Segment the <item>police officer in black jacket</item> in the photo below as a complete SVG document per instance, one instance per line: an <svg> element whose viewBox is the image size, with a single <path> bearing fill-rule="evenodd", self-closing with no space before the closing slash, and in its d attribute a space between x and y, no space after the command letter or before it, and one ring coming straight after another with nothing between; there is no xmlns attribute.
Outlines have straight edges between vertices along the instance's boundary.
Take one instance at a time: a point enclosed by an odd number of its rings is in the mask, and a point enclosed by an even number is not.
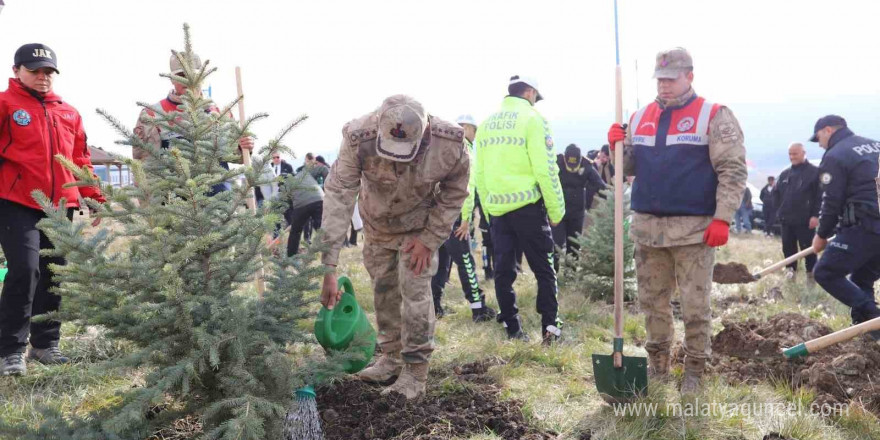
<svg viewBox="0 0 880 440"><path fill-rule="evenodd" d="M570 144L565 151L565 155L557 155L557 163L559 170L559 177L563 190L565 205L565 214L561 222L552 229L554 243L557 248L566 250L571 255L575 254L580 247L570 240L582 233L586 211L591 207L593 198L598 191L606 186L600 176L587 159L581 156L581 150L574 144ZM554 252L554 269L559 272L559 254Z"/></svg>
<svg viewBox="0 0 880 440"><path fill-rule="evenodd" d="M820 179L824 192L817 231L812 245L818 252L826 248L815 268L815 281L838 300L850 307L853 324L880 317L880 313L874 296L873 285L880 277L880 211L875 180L878 175L878 159L880 155L880 142L854 135L842 117L834 115L822 117L816 124L812 141L818 141L821 147L827 150L820 165ZM880 332L872 332L871 337L878 339ZM831 242L827 241L835 232L836 227L838 232Z"/></svg>
<svg viewBox="0 0 880 440"><path fill-rule="evenodd" d="M777 219L781 225L782 242L783 252L786 257L796 254L799 250L803 250L811 246L815 230L818 224L818 215L821 202L821 191L819 183L819 169L807 160L804 148L801 143L792 143L789 148L789 155L792 166L781 173L779 177L777 186L773 189L774 206L777 211ZM805 258L805 263L808 279L812 278L812 272L817 260L815 254ZM788 265L790 270L794 271L797 267L797 262Z"/></svg>

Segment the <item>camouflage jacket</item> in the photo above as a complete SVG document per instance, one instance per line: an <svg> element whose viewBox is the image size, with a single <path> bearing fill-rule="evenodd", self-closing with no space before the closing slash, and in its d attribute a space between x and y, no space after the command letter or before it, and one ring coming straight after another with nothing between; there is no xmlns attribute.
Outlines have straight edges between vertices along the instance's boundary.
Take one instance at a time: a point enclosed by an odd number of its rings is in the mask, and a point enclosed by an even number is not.
<svg viewBox="0 0 880 440"><path fill-rule="evenodd" d="M359 200L359 211L363 219L365 240L389 249L399 249L405 237L414 236L434 252L446 240L467 196L470 164L469 154L463 142L463 130L457 125L429 116L430 133L426 133L416 157L409 163L391 161L377 156L376 145L379 118L375 111L346 124L343 129L343 139L338 156L325 183L322 228L324 232L323 241L329 248L323 255L322 262L329 265L337 264L339 253L349 229L356 200Z"/></svg>
<svg viewBox="0 0 880 440"><path fill-rule="evenodd" d="M169 148L171 138L175 136L175 134L162 129L159 125L151 122L150 118L155 117L156 113L152 110L148 108L144 108L141 112L134 130L134 134L142 141L156 147ZM180 97L172 90L165 99L151 106L154 108L161 108L164 112L174 111L175 106L179 105L182 101ZM132 157L137 160L146 160L149 156L149 152L141 148L132 147ZM212 113L219 113L220 109L212 104L208 110ZM234 163L242 163L241 158ZM240 147L238 151L240 155Z"/></svg>
<svg viewBox="0 0 880 440"><path fill-rule="evenodd" d="M727 107L722 106L709 123L709 156L718 179L718 186L716 192L716 210L714 216L659 216L643 213L634 213L630 234L634 241L642 245L657 247L681 246L702 243L704 232L714 218L730 223L736 210L740 205L748 174L745 162L745 150L743 133L737 119ZM632 143L632 129L627 129L624 152L624 176L635 176ZM678 102L685 103L695 93L692 88L688 93L678 98Z"/></svg>

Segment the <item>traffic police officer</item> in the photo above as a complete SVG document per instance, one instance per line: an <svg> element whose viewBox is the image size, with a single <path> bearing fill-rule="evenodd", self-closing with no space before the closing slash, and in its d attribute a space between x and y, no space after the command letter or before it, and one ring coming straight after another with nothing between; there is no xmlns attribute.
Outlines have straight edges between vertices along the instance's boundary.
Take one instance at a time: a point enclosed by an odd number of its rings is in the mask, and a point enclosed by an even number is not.
<svg viewBox="0 0 880 440"><path fill-rule="evenodd" d="M452 263L456 264L465 299L469 302L474 322L483 322L490 321L496 317L496 311L485 305L485 296L480 287L476 272L476 264L470 248L470 226L473 215L476 192L474 188L474 174L471 172L468 186L469 194L462 207L461 214L453 226L453 230L449 237L438 250L438 270L431 282L435 313L438 319L445 315L441 302L445 285L449 279ZM472 143L478 126L471 115L460 115L455 122L464 129L464 142L469 152L473 152ZM471 154L471 163L475 159Z"/></svg>
<svg viewBox="0 0 880 440"><path fill-rule="evenodd" d="M523 251L538 283L537 310L541 314L543 343L550 344L561 335L561 322L558 318L557 285L556 274L553 268L553 243L550 226L558 224L566 213L549 124L534 108L534 104L542 98L536 81L531 78L512 76L508 88L509 95L504 98L501 108L481 124L475 140L476 152L475 174L477 190L484 210L490 217L490 226L495 252L495 289L500 308L500 320L505 324L509 338L528 339L521 328L513 285L516 278L515 257L517 247Z"/></svg>
<svg viewBox="0 0 880 440"><path fill-rule="evenodd" d="M727 243L730 221L741 202L747 179L743 135L738 122L730 110L696 95L691 85L693 80L693 60L683 47L658 52L654 74L657 80L658 98L632 116L628 133L621 125L614 124L609 131L609 146L624 140L624 174L635 177L631 201L634 216L630 232L635 244L635 256L640 305L645 314L650 374L662 381L668 377L670 346L674 338L673 317L670 299L677 287L681 293L685 335L683 349L685 356L685 372L681 389L682 395L699 392L706 361L711 356L711 318L710 299L715 248Z"/></svg>
<svg viewBox="0 0 880 440"><path fill-rule="evenodd" d="M853 324L869 320L880 316L880 311L875 301L873 285L880 277L880 217L875 180L878 176L878 159L880 155L880 142L855 135L847 126L846 121L841 116L829 115L817 120L811 141L818 142L823 149L827 150L820 165L820 178L824 191L819 217L819 225L812 244L817 253L827 248L814 269L815 281L836 299L850 307ZM836 227L838 232L832 241L827 241L835 232ZM876 339L880 332L873 332L869 335Z"/></svg>

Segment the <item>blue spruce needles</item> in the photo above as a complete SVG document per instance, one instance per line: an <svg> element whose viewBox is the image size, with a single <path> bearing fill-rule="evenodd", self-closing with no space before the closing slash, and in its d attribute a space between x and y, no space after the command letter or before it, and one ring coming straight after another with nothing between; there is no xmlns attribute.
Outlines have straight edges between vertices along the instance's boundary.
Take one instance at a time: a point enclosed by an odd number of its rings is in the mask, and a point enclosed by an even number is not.
<svg viewBox="0 0 880 440"><path fill-rule="evenodd" d="M241 161L238 140L247 135L249 126L266 115L252 116L241 127L229 115L237 100L220 109L200 93L202 82L215 71L207 61L199 69L194 66L189 30L185 24L185 51L176 53L186 76L161 75L188 87L176 112L140 103L150 109L149 122L168 134L167 150L143 140L105 112L98 111L125 138L118 143L138 148L150 154L145 161L126 160L138 185L119 188L100 184L108 203L103 205L87 201L104 221L99 231L88 238L83 223L72 223L42 194L35 194L48 216L41 225L68 264L54 269L61 284L58 290L64 298L61 312L51 317L104 326L109 337L127 340L133 348L127 355L111 361L105 368L137 368L147 372L143 385L124 391L117 406L84 418L47 413L42 427L18 428L20 438L103 439L142 439L185 413L201 417L207 439L262 439L279 437L287 408L294 400L294 392L319 373L330 378L333 367L295 357L293 345L311 340L296 324L307 315L309 303L303 292L317 290L316 280L324 272L312 252L290 258L273 257L266 247L266 239L285 208L285 201L266 203L256 216L244 208L255 186L268 183L264 171L273 153L287 150L281 140L306 118L298 118L255 154L252 167L224 167L224 163ZM263 300L258 300L252 282L260 261L265 261L268 285ZM59 158L85 184L99 184L91 173Z"/></svg>

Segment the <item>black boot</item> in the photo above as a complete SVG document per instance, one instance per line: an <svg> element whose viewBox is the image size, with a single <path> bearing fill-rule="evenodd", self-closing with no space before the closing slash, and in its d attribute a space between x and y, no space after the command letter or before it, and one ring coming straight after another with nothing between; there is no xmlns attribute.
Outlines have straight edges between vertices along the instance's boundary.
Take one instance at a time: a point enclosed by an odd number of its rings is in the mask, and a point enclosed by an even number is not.
<svg viewBox="0 0 880 440"><path fill-rule="evenodd" d="M484 306L478 309L472 309L472 316L473 322L479 323L484 322L489 322L497 317L497 312L489 306L483 305Z"/></svg>
<svg viewBox="0 0 880 440"><path fill-rule="evenodd" d="M436 319L441 319L445 316L445 312L442 306L439 302L435 302L434 304L435 314Z"/></svg>
<svg viewBox="0 0 880 440"><path fill-rule="evenodd" d="M529 342L530 338L522 330L520 320L518 316L517 316L512 319L505 322L507 335L508 339L513 340L521 340L525 342Z"/></svg>

